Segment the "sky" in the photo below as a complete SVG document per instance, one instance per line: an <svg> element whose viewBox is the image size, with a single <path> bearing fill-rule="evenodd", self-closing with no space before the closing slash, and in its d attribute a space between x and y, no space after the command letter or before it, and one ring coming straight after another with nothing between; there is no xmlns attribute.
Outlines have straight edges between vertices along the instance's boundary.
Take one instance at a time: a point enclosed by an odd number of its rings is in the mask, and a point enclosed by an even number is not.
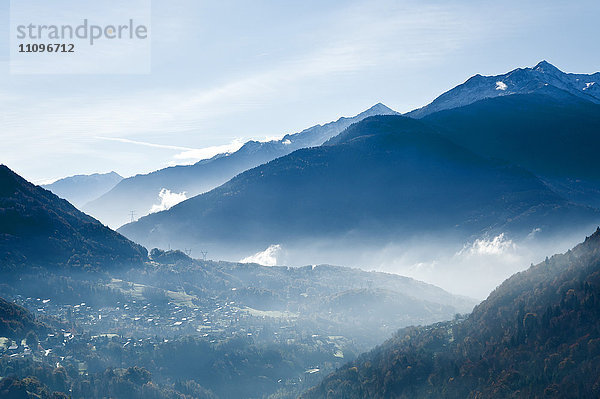
<svg viewBox="0 0 600 399"><path fill-rule="evenodd" d="M115 171L125 177L177 164L188 164L221 152L233 151L248 139L266 140L358 113L379 102L403 113L427 104L440 94L478 73L486 75L501 74L518 67L533 66L544 59L566 72L592 73L600 70L598 1L491 1L293 0L249 1L153 0L151 4L151 71L137 74L14 74L9 67L9 0L0 1L0 161L33 182L44 183L68 175ZM89 15L100 18L105 11L97 2L90 2ZM57 0L52 3L59 10L75 0ZM32 9L32 21L44 18Z"/></svg>

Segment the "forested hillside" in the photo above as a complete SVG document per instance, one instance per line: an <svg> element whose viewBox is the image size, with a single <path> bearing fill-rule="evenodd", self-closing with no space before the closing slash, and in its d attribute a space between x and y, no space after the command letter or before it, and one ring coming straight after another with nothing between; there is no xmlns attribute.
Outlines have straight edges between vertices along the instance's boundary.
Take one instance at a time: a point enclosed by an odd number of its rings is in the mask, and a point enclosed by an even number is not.
<svg viewBox="0 0 600 399"><path fill-rule="evenodd" d="M101 267L113 267L120 264L139 264L148 258L146 249L134 243L103 225L91 217L79 211L68 202L45 190L28 182L3 165L0 165L0 269L7 270L26 265L30 266L35 265L45 267L66 266L78 269L95 269Z"/></svg>

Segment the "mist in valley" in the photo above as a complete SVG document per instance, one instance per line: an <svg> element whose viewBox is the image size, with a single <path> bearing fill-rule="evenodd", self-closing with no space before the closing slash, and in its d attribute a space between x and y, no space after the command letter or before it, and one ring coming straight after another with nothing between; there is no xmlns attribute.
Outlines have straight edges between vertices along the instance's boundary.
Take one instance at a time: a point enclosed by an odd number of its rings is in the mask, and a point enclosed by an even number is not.
<svg viewBox="0 0 600 399"><path fill-rule="evenodd" d="M299 243L271 244L263 250L246 249L247 256L240 256L240 250L229 256L221 256L222 259L270 266L283 265L297 267L309 265L335 265L407 276L439 287L454 294L466 296L478 300L483 300L501 283L513 274L523 271L555 254L566 252L595 230L599 223L591 223L587 226L546 234L540 229L535 229L528 234L497 233L466 238L447 235L419 234L392 242L373 244L366 240L324 239L317 241L303 240ZM192 248L192 253L198 253L207 247L197 246Z"/></svg>

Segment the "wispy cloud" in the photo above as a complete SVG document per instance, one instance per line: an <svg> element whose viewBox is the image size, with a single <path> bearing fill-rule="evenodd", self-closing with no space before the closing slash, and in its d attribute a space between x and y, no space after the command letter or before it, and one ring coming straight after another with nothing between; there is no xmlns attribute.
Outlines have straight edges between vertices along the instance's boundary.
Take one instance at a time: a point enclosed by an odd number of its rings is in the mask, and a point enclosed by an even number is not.
<svg viewBox="0 0 600 399"><path fill-rule="evenodd" d="M207 159L219 154L229 154L239 150L244 143L244 141L239 139L235 139L232 143L216 146L212 146L199 149L186 149L182 152L174 156L175 159L179 161L190 161L195 162L199 160Z"/></svg>
<svg viewBox="0 0 600 399"><path fill-rule="evenodd" d="M94 138L102 140L114 141L122 143L138 145L145 146L149 147L181 151L200 151L197 149L189 148L185 147L159 144L140 141L123 138L113 137L107 137L97 136Z"/></svg>
<svg viewBox="0 0 600 399"><path fill-rule="evenodd" d="M194 163L204 159L208 159L220 154L229 154L234 152L241 148L244 143L244 141L240 139L234 139L231 143L217 146L210 146L202 148L192 148L179 146L153 143L116 137L109 137L95 136L96 139L140 146L174 151L178 152L172 157L174 158L169 164L169 166Z"/></svg>

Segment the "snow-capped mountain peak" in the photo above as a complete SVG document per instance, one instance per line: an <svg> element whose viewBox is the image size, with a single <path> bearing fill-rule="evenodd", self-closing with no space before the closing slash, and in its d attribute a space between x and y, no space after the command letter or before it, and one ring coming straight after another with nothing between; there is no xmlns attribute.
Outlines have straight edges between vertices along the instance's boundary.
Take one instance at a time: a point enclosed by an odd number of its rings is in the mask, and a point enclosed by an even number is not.
<svg viewBox="0 0 600 399"><path fill-rule="evenodd" d="M416 118L420 118L435 112L460 107L488 98L517 94L542 93L553 96L575 96L596 103L600 103L600 72L591 75L566 73L545 60L530 68L518 68L503 75L489 76L475 75L462 84L436 98L431 104L411 112L406 115Z"/></svg>

